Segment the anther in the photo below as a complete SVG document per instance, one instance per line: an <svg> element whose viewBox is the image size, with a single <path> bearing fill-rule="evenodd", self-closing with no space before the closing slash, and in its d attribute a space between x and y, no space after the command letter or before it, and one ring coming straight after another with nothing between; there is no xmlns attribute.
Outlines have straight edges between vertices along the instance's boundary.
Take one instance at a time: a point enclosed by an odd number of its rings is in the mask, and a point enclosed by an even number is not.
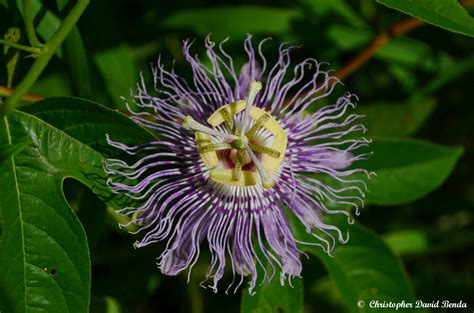
<svg viewBox="0 0 474 313"><path fill-rule="evenodd" d="M268 114L264 114L258 119L252 127L246 134L246 135L248 138L252 138L259 129L263 127L266 122L270 119L270 115Z"/></svg>
<svg viewBox="0 0 474 313"><path fill-rule="evenodd" d="M199 123L192 118L191 116L187 116L184 120L182 124L183 128L187 130L198 131L212 135L218 137L234 140L238 140L239 138L238 136L221 132L211 128Z"/></svg>
<svg viewBox="0 0 474 313"><path fill-rule="evenodd" d="M249 143L249 147L254 151L259 153L263 153L273 157L275 158L279 158L281 154L280 152L271 148L257 144Z"/></svg>
<svg viewBox="0 0 474 313"><path fill-rule="evenodd" d="M198 148L198 152L201 153L206 153L208 152L221 150L232 149L232 145L231 145L227 143L218 143L216 144L211 144L200 146Z"/></svg>

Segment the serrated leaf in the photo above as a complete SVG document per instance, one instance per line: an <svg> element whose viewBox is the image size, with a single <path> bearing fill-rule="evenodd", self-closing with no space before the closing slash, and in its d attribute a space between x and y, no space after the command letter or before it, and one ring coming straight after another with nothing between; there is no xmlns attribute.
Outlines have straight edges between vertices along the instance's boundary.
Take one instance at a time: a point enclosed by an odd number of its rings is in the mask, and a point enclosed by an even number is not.
<svg viewBox="0 0 474 313"><path fill-rule="evenodd" d="M356 313L374 311L368 306L371 300L399 302L403 301L414 302L414 293L406 273L399 259L381 239L372 232L359 225L350 225L350 238L347 244L338 244L330 257L317 246L302 246L301 248L319 258L326 268L333 282L338 289L345 303L351 312ZM293 229L298 239L312 242L315 238L307 234L296 218L291 218ZM365 301L363 308L357 305L360 300Z"/></svg>
<svg viewBox="0 0 474 313"><path fill-rule="evenodd" d="M447 178L455 167L456 163L463 151L462 147L449 147L435 144L420 140L410 139L386 139L379 138L374 140L370 147L373 152L373 156L366 162L367 170L376 172L377 176L367 181L369 191L366 195L366 202L383 205L392 205L410 202L420 198L439 187Z"/></svg>
<svg viewBox="0 0 474 313"><path fill-rule="evenodd" d="M303 313L303 283L301 278L296 278L292 280L293 287L290 287L287 281L284 286L281 285L278 277L273 277L270 283L266 282L260 287L255 290L256 294L251 296L246 289L242 292L241 313Z"/></svg>
<svg viewBox="0 0 474 313"><path fill-rule="evenodd" d="M214 38L222 39L228 37L236 38L245 36L248 33L256 34L267 33L276 34L285 33L289 30L291 21L292 20L301 16L300 12L293 9L283 9L271 7L255 6L219 6L203 9L196 9L184 10L173 13L163 21L163 26L171 28L180 28L189 29L200 35L204 36L212 33Z"/></svg>
<svg viewBox="0 0 474 313"><path fill-rule="evenodd" d="M67 176L81 181L90 187L103 183L102 159L100 154L64 133L33 116L15 111L2 119L0 135L2 144L13 144L27 140L31 141L30 145L0 165L0 208L3 214L3 239L0 256L0 276L17 313L37 312L41 310L47 312L87 312L89 303L90 275L90 262L87 241L83 228L65 200L62 190L62 182Z"/></svg>
<svg viewBox="0 0 474 313"><path fill-rule="evenodd" d="M451 31L469 36L474 37L474 18L470 16L457 0L385 0L377 0L377 2L389 7L400 11L429 23Z"/></svg>

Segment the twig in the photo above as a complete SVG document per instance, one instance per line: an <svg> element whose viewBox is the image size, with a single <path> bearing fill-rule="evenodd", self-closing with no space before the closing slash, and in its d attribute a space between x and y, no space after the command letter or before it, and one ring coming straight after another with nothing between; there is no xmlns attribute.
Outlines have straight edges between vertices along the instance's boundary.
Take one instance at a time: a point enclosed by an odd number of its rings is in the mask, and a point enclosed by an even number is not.
<svg viewBox="0 0 474 313"><path fill-rule="evenodd" d="M29 102L35 102L47 98L43 96L36 94L25 94L22 98L22 100ZM7 97L11 96L14 92L14 89L5 87L6 86L0 86L0 96Z"/></svg>
<svg viewBox="0 0 474 313"><path fill-rule="evenodd" d="M32 10L31 5L31 1L29 0L23 0L22 5L23 3L23 13L25 25L27 36L31 46L36 47L40 46L40 43L38 39L36 34L35 29L33 22Z"/></svg>
<svg viewBox="0 0 474 313"><path fill-rule="evenodd" d="M38 55L42 52L41 48L25 46L25 45L18 44L6 41L7 40L0 39L0 44L6 45L16 49L21 50L27 52L29 52L34 55Z"/></svg>
<svg viewBox="0 0 474 313"><path fill-rule="evenodd" d="M376 36L370 45L363 51L357 55L350 61L338 71L334 75L343 81L346 78L358 69L364 64L383 46L388 43L391 39L402 35L426 23L418 19L414 18L410 18L405 20L400 23L395 25L385 32Z"/></svg>
<svg viewBox="0 0 474 313"><path fill-rule="evenodd" d="M51 38L44 46L43 51L33 64L30 70L18 85L13 93L1 107L0 105L0 116L5 115L17 106L20 99L27 93L30 88L36 81L45 68L56 51L76 24L82 14L91 0L78 0L77 2L66 17L61 23L58 29Z"/></svg>
<svg viewBox="0 0 474 313"><path fill-rule="evenodd" d="M425 24L425 22L416 18L409 18L393 26L387 31L375 37L371 44L363 51L357 55L350 61L334 74L342 81L358 69L370 59L380 48L386 44L392 39L403 35L415 29L416 28ZM474 0L462 0L460 4L467 6L474 6Z"/></svg>

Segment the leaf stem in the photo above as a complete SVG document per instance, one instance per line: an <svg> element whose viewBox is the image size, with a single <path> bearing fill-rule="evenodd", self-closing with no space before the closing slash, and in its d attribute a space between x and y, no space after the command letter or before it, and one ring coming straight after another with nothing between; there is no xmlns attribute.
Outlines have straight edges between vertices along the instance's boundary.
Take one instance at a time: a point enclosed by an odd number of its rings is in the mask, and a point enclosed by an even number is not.
<svg viewBox="0 0 474 313"><path fill-rule="evenodd" d="M0 40L0 44L6 45L16 49L21 50L27 52L29 52L34 55L38 55L41 54L42 50L41 48L36 47L32 47L14 43L1 39Z"/></svg>
<svg viewBox="0 0 474 313"><path fill-rule="evenodd" d="M36 47L41 45L37 37L33 21L33 17L31 5L31 1L29 0L23 0L22 2L23 10L23 14L26 32L30 45Z"/></svg>
<svg viewBox="0 0 474 313"><path fill-rule="evenodd" d="M88 5L91 0L78 0L75 6L71 10L64 20L63 20L58 29L47 43L43 47L43 52L36 60L29 71L16 88L12 95L7 100L4 105L5 106L0 107L0 116L4 115L13 109L18 105L19 101L28 91L38 78L56 51L76 24L78 20Z"/></svg>

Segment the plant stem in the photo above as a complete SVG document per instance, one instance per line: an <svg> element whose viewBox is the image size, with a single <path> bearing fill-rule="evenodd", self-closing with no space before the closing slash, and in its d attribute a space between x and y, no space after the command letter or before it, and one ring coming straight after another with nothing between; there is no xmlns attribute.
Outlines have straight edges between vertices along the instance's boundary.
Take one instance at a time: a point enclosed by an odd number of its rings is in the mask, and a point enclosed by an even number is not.
<svg viewBox="0 0 474 313"><path fill-rule="evenodd" d="M376 36L370 45L363 51L357 55L338 71L334 75L343 81L346 78L358 69L370 59L380 48L386 44L392 39L403 35L411 31L420 26L425 25L425 22L416 18L409 18L399 23L394 25L387 31ZM474 0L461 0L461 4L468 6L474 6Z"/></svg>
<svg viewBox="0 0 474 313"><path fill-rule="evenodd" d="M27 74L16 88L12 95L8 98L3 107L0 107L0 116L7 114L11 110L15 108L18 104L20 99L24 96L38 78L56 51L65 39L77 22L91 0L79 0L60 25L58 29L47 43L44 45L42 54L38 57Z"/></svg>
<svg viewBox="0 0 474 313"><path fill-rule="evenodd" d="M24 51L29 52L32 54L37 55L41 54L42 50L41 48L27 46L10 42L0 39L0 44L6 45L16 49Z"/></svg>
<svg viewBox="0 0 474 313"><path fill-rule="evenodd" d="M342 80L343 80L358 69L364 64L383 46L389 42L392 38L400 36L424 24L424 22L418 19L414 18L409 18L397 24L392 27L387 31L376 36L372 42L367 48L357 55L338 71L335 74L335 76Z"/></svg>
<svg viewBox="0 0 474 313"><path fill-rule="evenodd" d="M29 0L24 0L22 1L23 9L23 14L26 32L27 32L27 36L31 46L40 46L40 43L36 35L35 28L33 23L33 19L31 5L31 1Z"/></svg>

